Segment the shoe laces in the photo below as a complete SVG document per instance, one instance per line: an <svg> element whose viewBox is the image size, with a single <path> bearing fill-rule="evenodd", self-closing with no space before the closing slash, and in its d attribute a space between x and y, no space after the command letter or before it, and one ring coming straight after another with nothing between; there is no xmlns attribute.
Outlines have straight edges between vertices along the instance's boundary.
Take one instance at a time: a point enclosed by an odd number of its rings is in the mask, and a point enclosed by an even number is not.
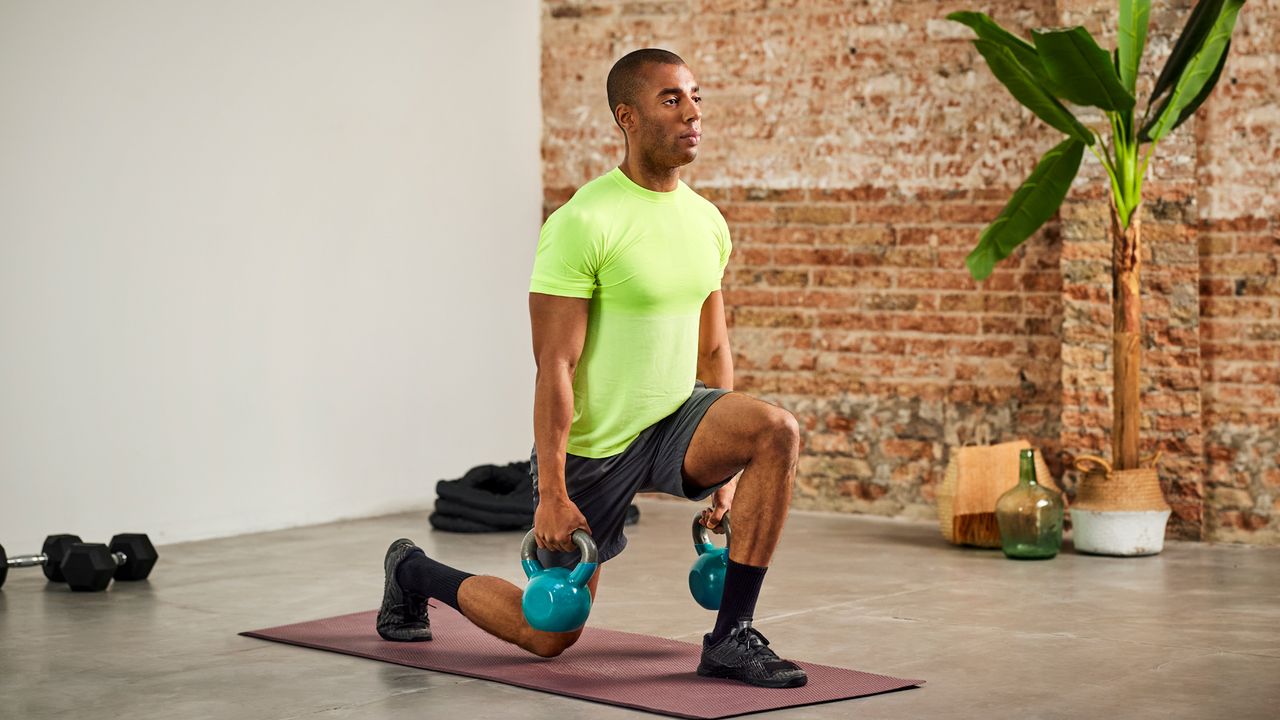
<svg viewBox="0 0 1280 720"><path fill-rule="evenodd" d="M413 594L406 594L406 606L410 613L416 618L421 617L426 614L428 605L428 598L424 596Z"/></svg>
<svg viewBox="0 0 1280 720"><path fill-rule="evenodd" d="M734 632L734 641L743 647L748 654L770 660L778 659L776 653L768 648L769 642L762 633L750 625L748 621L740 621Z"/></svg>

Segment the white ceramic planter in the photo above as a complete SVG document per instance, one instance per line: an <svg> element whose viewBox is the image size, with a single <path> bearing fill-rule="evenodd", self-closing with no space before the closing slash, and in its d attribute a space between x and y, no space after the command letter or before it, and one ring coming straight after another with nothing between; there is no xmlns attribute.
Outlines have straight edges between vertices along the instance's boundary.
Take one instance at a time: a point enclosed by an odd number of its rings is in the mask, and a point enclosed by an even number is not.
<svg viewBox="0 0 1280 720"><path fill-rule="evenodd" d="M1138 556L1158 554L1162 551L1167 520L1171 514L1171 510L1149 511L1097 511L1072 508L1070 512L1072 520L1074 546L1077 551L1092 554L1119 556Z"/></svg>

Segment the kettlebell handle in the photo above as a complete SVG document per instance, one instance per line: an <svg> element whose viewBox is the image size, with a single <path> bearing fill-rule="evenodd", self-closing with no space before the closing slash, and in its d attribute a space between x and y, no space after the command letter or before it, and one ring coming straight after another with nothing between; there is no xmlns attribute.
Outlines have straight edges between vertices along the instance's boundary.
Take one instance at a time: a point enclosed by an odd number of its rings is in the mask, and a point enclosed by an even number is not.
<svg viewBox="0 0 1280 720"><path fill-rule="evenodd" d="M580 553L579 568L590 567L591 573L585 573L586 578L574 584L582 585L593 573L598 560L598 550L590 534L581 529L576 529L572 535L572 539ZM537 543L534 529L530 529L524 538L521 547L521 564L528 578L545 569L537 558ZM571 581L576 581L578 575L583 575L576 570L571 575Z"/></svg>
<svg viewBox="0 0 1280 720"><path fill-rule="evenodd" d="M694 546L700 555L705 547L703 546L713 544L710 537L711 531L699 522L701 516L699 515L693 519L692 533ZM732 542L732 530L730 520L730 514L726 513L722 518L721 523L725 530L726 540L725 550L728 550Z"/></svg>

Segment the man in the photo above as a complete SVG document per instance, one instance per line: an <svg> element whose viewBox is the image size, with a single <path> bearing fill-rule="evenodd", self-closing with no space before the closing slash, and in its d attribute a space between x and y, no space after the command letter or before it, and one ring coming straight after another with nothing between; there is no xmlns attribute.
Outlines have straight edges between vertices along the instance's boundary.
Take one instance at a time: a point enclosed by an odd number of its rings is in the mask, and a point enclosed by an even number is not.
<svg viewBox="0 0 1280 720"><path fill-rule="evenodd" d="M624 512L637 491L658 491L695 500L713 498L700 521L715 531L733 505L734 540L715 628L704 639L699 675L729 678L764 687L798 687L808 679L796 664L780 659L751 625L756 600L789 507L799 443L799 428L791 413L733 390L732 367L720 283L731 249L727 225L717 209L679 180L680 168L696 159L701 137L701 97L692 72L676 54L648 48L628 54L614 65L606 82L611 110L627 141L622 165L585 185L544 223L533 269L529 302L537 375L534 408L535 533L543 566L570 566L579 558L571 534L580 527L592 534L602 563L624 550ZM485 631L543 657L554 657L576 642L581 632L551 633L531 629L521 613L521 589L501 578L470 575L429 558L409 540L398 540L387 550L384 601L376 625L383 638L402 641L430 640L425 598L444 601ZM593 598L598 588L602 566L588 582Z"/></svg>

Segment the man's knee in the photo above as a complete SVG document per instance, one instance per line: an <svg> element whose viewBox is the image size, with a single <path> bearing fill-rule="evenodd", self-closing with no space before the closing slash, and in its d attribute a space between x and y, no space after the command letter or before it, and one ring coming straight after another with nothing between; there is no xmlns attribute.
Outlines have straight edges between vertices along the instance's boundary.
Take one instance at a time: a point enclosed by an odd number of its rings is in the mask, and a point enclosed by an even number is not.
<svg viewBox="0 0 1280 720"><path fill-rule="evenodd" d="M778 450L792 454L798 454L800 437L800 430L798 422L792 413L782 408L773 407L766 413L759 437L763 444L771 449Z"/></svg>
<svg viewBox="0 0 1280 720"><path fill-rule="evenodd" d="M554 658L561 654L579 639L581 631L570 633L548 633L535 631L523 646L530 652L540 657L547 658Z"/></svg>

